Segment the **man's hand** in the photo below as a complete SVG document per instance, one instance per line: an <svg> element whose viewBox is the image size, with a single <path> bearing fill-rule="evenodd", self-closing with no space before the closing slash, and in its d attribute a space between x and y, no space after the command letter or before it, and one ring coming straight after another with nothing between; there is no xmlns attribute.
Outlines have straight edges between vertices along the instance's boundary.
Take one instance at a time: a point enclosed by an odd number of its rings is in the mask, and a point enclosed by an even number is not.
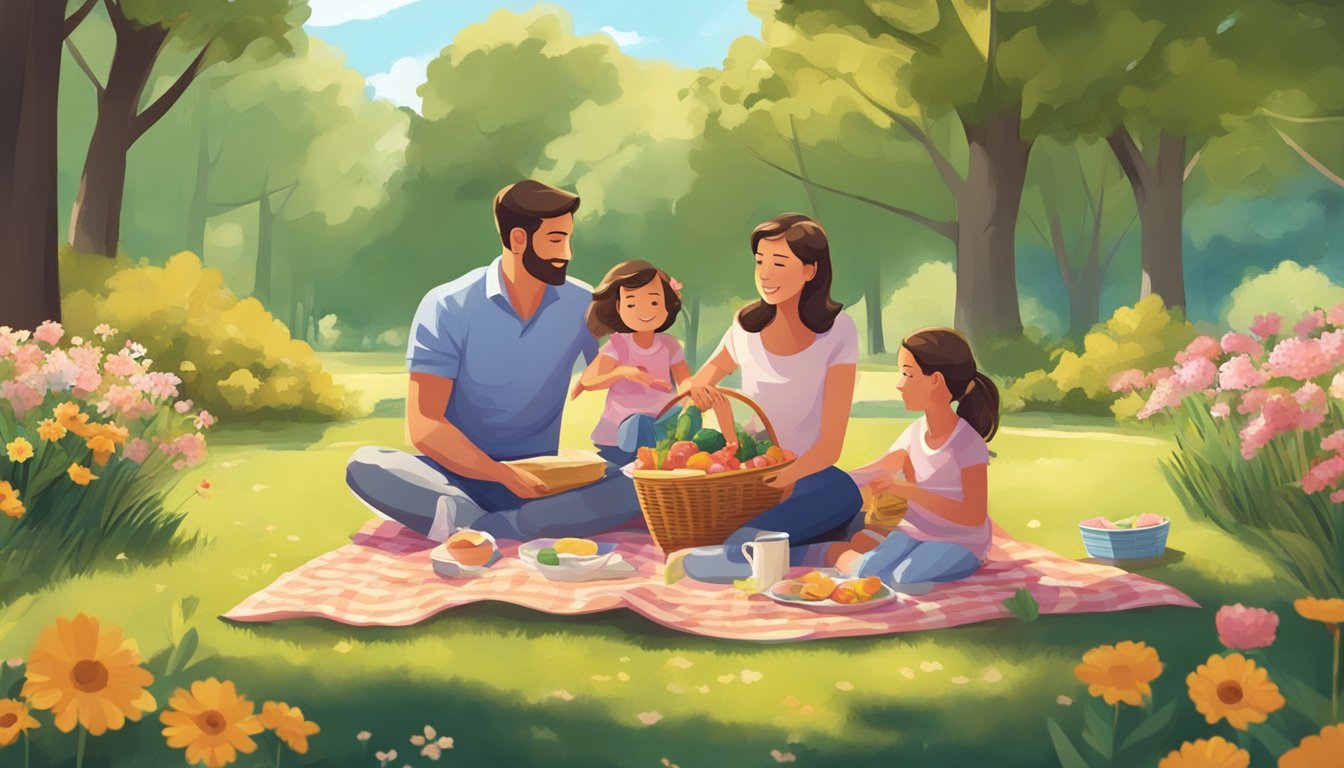
<svg viewBox="0 0 1344 768"><path fill-rule="evenodd" d="M501 463L504 470L499 480L506 488L517 496L524 499L533 499L546 495L547 491L545 484L534 475L527 471L509 464Z"/></svg>

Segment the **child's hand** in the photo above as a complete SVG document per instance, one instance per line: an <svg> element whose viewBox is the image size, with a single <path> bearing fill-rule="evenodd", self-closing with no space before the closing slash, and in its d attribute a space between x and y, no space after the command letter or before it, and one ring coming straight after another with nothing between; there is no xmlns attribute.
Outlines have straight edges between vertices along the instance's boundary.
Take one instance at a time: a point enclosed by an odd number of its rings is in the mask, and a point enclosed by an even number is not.
<svg viewBox="0 0 1344 768"><path fill-rule="evenodd" d="M633 367L628 367L625 372L625 378L630 381L640 384L646 387L665 392L671 392L672 390L670 383L662 379L654 379L645 371L641 369Z"/></svg>
<svg viewBox="0 0 1344 768"><path fill-rule="evenodd" d="M576 382L570 394L569 399L572 400L578 397L585 389L581 380Z"/></svg>

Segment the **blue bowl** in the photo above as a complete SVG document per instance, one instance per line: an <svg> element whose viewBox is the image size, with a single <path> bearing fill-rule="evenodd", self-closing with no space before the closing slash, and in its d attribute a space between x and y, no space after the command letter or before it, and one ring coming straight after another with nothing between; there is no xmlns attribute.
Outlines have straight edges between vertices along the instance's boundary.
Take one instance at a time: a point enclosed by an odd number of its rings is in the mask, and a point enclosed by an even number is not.
<svg viewBox="0 0 1344 768"><path fill-rule="evenodd" d="M1106 529L1080 525L1080 529L1086 551L1091 557L1110 560L1123 560L1144 559L1160 557L1165 551L1170 525L1169 519L1158 525L1131 529Z"/></svg>

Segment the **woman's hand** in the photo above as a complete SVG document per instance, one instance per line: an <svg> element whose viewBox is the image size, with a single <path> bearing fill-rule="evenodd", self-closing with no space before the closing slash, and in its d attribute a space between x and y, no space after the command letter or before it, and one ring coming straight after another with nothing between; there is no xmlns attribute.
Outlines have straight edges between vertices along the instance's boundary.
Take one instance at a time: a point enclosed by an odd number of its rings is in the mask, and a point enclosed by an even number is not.
<svg viewBox="0 0 1344 768"><path fill-rule="evenodd" d="M801 479L803 475L795 470L796 465L792 465L783 469L778 472L767 475L764 480L769 487L777 489L783 489L785 492L781 500L787 499L792 493L796 482Z"/></svg>
<svg viewBox="0 0 1344 768"><path fill-rule="evenodd" d="M909 490L917 487L915 483L889 475L882 475L872 480L868 485L869 490L875 495L884 494L906 498Z"/></svg>
<svg viewBox="0 0 1344 768"><path fill-rule="evenodd" d="M722 404L726 403L726 398L715 386L699 384L693 380L690 387L690 395L693 402L702 412L707 412Z"/></svg>

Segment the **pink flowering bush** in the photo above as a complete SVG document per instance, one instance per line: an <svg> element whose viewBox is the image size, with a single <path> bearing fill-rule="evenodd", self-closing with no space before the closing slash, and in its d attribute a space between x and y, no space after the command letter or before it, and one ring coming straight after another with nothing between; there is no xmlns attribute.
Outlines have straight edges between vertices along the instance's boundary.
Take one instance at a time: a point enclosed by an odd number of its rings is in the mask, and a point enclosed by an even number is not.
<svg viewBox="0 0 1344 768"><path fill-rule="evenodd" d="M1187 507L1271 554L1306 590L1316 594L1344 594L1344 306L1310 311L1294 323L1271 312L1254 318L1248 333L1230 332L1219 338L1199 336L1175 356L1174 366L1149 373L1137 370L1124 371L1112 378L1111 389L1143 401L1136 415L1142 419L1164 414L1174 414L1179 452L1164 468L1169 482Z"/></svg>
<svg viewBox="0 0 1344 768"><path fill-rule="evenodd" d="M142 559L162 554L183 543L174 540L183 516L164 509L164 499L178 471L201 464L208 454L202 429L215 421L211 414L179 399L181 381L175 374L156 370L146 350L105 323L98 324L89 338L71 336L61 324L48 321L32 331L0 326L0 512L0 595L15 595L55 578L80 572L122 553Z"/></svg>

